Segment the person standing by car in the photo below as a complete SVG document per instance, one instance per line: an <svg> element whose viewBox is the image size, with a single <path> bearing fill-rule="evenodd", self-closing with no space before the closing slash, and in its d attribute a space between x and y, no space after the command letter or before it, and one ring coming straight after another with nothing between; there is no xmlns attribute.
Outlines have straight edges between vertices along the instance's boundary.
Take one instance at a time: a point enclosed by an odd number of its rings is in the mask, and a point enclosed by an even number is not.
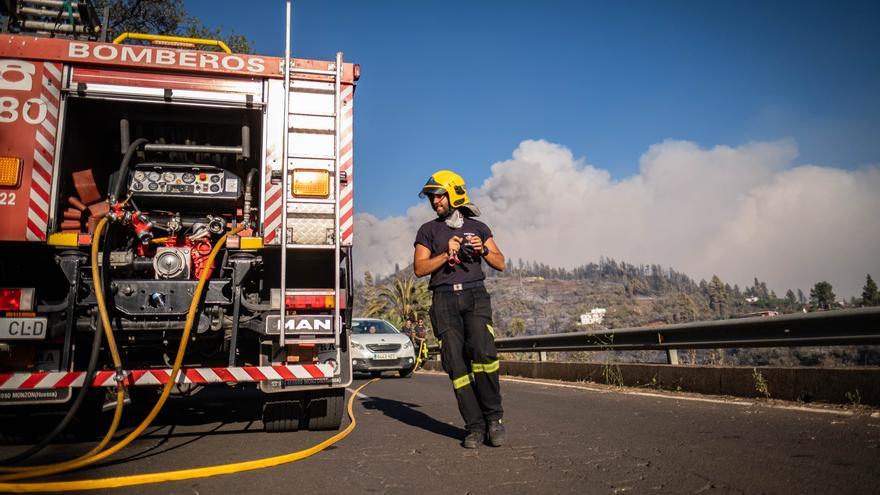
<svg viewBox="0 0 880 495"><path fill-rule="evenodd" d="M420 357L419 354L422 349L422 345L425 341L427 337L427 329L425 326L423 319L419 318L413 330L413 343L416 350L417 358ZM421 356L422 360L427 360L427 349L424 349L423 355Z"/></svg>
<svg viewBox="0 0 880 495"><path fill-rule="evenodd" d="M401 331L403 334L410 338L415 346L414 333L414 323L411 318L407 318Z"/></svg>
<svg viewBox="0 0 880 495"><path fill-rule="evenodd" d="M456 173L441 169L432 175L422 189L420 196L428 199L438 218L421 225L414 243L414 272L417 277L430 275L429 288L433 293L430 314L433 329L441 344L442 366L451 379L456 399L468 433L462 443L464 448L475 448L487 439L490 445L498 447L505 443L505 429L502 423L503 412L498 374L499 362L495 346L490 297L484 286L483 262L500 272L504 269L505 259L486 224L475 219L480 213L478 208L469 201L464 180Z"/></svg>

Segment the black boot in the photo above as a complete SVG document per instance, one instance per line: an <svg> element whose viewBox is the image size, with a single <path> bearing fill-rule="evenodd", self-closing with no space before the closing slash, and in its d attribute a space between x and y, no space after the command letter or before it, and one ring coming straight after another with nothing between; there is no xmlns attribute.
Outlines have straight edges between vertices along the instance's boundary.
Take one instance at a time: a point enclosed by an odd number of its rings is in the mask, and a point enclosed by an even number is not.
<svg viewBox="0 0 880 495"><path fill-rule="evenodd" d="M499 447L504 445L506 438L506 432L501 420L489 420L487 427L487 435L489 444L494 447Z"/></svg>
<svg viewBox="0 0 880 495"><path fill-rule="evenodd" d="M469 449L474 449L478 447L484 440L486 434L482 431L470 431L462 442L462 447Z"/></svg>

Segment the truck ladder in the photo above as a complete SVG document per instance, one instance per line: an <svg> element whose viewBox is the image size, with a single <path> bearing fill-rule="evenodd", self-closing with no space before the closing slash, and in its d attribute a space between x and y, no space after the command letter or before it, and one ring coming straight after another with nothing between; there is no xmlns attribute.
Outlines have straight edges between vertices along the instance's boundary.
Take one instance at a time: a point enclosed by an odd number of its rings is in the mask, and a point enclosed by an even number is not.
<svg viewBox="0 0 880 495"><path fill-rule="evenodd" d="M289 0L287 2L285 38L284 119L282 149L282 181L280 279L280 287L281 299L279 325L279 345L283 347L289 343L286 337L286 297L287 291L286 278L288 249L320 249L326 247L318 245L290 245L288 233L288 196L291 192L291 161L302 158L332 160L333 166L330 178L332 182L331 192L334 222L332 246L327 246L334 250L334 301L333 316L334 342L338 350L340 345L341 320L340 311L340 265L341 259L340 206L341 193L340 182L340 139L342 110L341 85L343 74L343 52L336 53L336 65L327 70L299 68L292 65L290 44L291 9ZM313 117L332 117L334 135L333 154L320 156L305 154L296 149L290 150L291 119L292 116ZM291 110L290 104L293 74L325 76L333 80L333 112L328 114L300 113Z"/></svg>

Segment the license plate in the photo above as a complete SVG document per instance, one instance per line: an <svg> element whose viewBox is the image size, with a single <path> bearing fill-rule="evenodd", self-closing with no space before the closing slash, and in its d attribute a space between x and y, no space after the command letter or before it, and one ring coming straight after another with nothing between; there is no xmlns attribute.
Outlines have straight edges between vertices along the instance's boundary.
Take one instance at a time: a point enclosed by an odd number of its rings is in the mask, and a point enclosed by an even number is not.
<svg viewBox="0 0 880 495"><path fill-rule="evenodd" d="M47 332L47 318L0 318L0 340L10 340L14 339L21 340L28 340L45 339Z"/></svg>
<svg viewBox="0 0 880 495"><path fill-rule="evenodd" d="M387 360L396 359L396 355L393 353L382 353L378 354L375 354L374 359L377 360Z"/></svg>

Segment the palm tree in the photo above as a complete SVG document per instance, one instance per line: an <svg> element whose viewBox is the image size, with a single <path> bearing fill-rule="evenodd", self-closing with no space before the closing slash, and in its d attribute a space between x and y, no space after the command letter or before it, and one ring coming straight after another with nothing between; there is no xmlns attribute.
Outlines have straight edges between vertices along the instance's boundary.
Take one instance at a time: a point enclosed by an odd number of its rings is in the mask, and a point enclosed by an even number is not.
<svg viewBox="0 0 880 495"><path fill-rule="evenodd" d="M398 326L408 317L414 319L425 318L431 303L431 295L425 282L417 282L413 276L396 280L389 286L378 287L375 298L365 311L366 316L382 316Z"/></svg>

